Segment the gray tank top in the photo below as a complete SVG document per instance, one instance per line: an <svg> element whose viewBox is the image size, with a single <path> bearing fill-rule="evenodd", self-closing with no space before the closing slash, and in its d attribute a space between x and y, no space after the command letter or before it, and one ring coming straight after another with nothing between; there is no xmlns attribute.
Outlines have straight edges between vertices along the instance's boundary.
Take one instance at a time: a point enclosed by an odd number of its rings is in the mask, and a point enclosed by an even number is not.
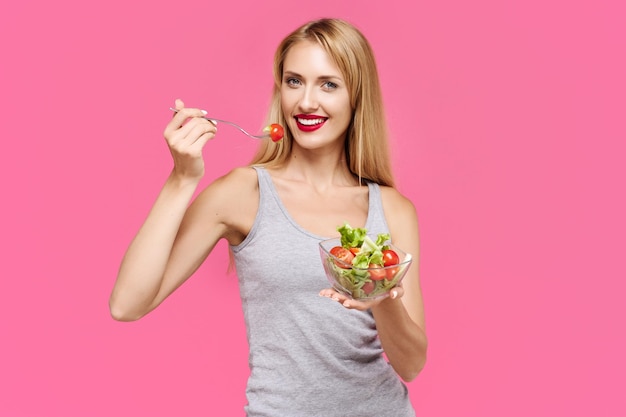
<svg viewBox="0 0 626 417"><path fill-rule="evenodd" d="M405 386L384 358L372 314L344 308L337 303L318 295L319 291L329 286L320 258L318 245L321 240L332 237L317 236L300 227L291 217L281 202L269 174L264 168L254 167L257 171L260 197L258 213L249 234L241 244L232 246L238 277L249 346L250 374L246 391L248 403L245 409L249 417L289 417L409 417L415 415ZM369 208L366 227L370 233L388 232L384 216L378 184L369 183Z"/></svg>

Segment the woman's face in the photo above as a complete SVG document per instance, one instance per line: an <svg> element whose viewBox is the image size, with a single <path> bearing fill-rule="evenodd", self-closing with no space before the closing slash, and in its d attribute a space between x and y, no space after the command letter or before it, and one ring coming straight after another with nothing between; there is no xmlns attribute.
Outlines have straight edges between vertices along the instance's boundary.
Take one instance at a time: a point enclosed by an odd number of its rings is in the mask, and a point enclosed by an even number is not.
<svg viewBox="0 0 626 417"><path fill-rule="evenodd" d="M332 59L321 46L313 42L303 41L293 45L287 53L283 65L283 74L281 88L281 98L283 114L296 142L301 146L307 148L312 148L336 142L343 142L352 117L348 88L340 71Z"/></svg>

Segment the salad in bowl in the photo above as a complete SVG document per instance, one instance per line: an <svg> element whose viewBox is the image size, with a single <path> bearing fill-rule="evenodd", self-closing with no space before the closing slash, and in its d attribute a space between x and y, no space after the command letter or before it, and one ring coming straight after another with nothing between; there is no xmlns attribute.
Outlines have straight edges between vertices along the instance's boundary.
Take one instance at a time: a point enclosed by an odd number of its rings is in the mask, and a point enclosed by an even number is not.
<svg viewBox="0 0 626 417"><path fill-rule="evenodd" d="M375 235L368 234L366 228L353 228L347 223L337 229L341 237L325 240L319 243L320 254L326 275L334 289L356 300L364 300L378 298L388 293L391 289L399 284L405 275L412 261L411 255L406 253L392 244L388 233L382 233Z"/></svg>

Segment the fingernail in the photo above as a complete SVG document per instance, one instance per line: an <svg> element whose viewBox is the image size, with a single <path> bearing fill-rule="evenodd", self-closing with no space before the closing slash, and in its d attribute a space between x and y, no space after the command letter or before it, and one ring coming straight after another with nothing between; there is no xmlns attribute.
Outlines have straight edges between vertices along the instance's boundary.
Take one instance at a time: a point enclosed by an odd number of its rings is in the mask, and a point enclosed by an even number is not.
<svg viewBox="0 0 626 417"><path fill-rule="evenodd" d="M350 305L349 301L345 301L343 304L344 307L350 307Z"/></svg>
<svg viewBox="0 0 626 417"><path fill-rule="evenodd" d="M396 290L392 290L391 293L391 298L394 299L397 297L397 292Z"/></svg>
<svg viewBox="0 0 626 417"><path fill-rule="evenodd" d="M202 113L206 116L208 113L206 110L201 110Z"/></svg>

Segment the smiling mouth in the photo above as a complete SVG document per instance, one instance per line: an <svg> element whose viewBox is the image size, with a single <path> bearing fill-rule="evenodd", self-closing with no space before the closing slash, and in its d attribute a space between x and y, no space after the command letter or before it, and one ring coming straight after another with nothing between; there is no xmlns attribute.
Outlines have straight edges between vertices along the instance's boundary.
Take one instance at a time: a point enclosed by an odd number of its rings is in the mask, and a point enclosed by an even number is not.
<svg viewBox="0 0 626 417"><path fill-rule="evenodd" d="M326 118L320 118L322 117L316 118L308 118L296 117L296 121L300 124L307 126L311 126L318 125L323 123L328 119Z"/></svg>
<svg viewBox="0 0 626 417"><path fill-rule="evenodd" d="M301 114L294 117L296 121L297 126L300 131L307 132L311 132L321 128L328 119L327 117L323 117L315 115L309 115Z"/></svg>

